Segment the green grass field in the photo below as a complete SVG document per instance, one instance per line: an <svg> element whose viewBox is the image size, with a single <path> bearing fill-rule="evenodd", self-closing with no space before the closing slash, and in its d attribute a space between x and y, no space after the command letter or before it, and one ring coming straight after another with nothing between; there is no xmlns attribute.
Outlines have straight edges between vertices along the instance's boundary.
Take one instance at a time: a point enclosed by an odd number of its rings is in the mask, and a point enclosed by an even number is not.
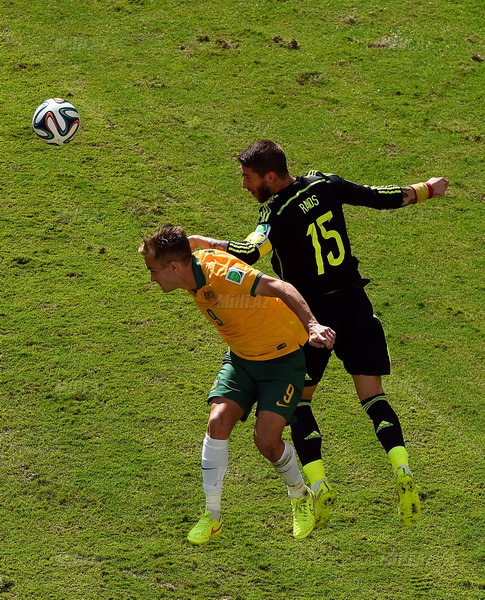
<svg viewBox="0 0 485 600"><path fill-rule="evenodd" d="M477 0L376 1L273 0L0 0L0 138L2 246L0 480L0 599L11 600L361 600L481 600L485 594L483 570L484 501L483 234L484 59L483 5ZM330 526L300 543L292 539L290 508L283 485L252 444L252 420L234 430L224 492L225 530L219 541L204 548L190 547L185 538L203 503L199 462L207 415L206 396L219 366L225 346L183 292L164 295L152 285L137 250L141 239L166 221L183 225L188 232L242 240L256 224L257 202L241 188L235 153L263 136L277 140L287 152L293 175L317 168L364 184L409 184L439 175L451 180L445 198L386 213L350 207L346 212L355 254L361 259L361 272L373 279L367 289L386 330L394 369L385 386L400 417L423 500L423 518L411 531L399 527L390 468L339 361L333 359L314 402L324 436L327 471L339 495ZM50 97L65 97L79 109L83 127L70 146L51 148L31 133L34 108Z"/></svg>

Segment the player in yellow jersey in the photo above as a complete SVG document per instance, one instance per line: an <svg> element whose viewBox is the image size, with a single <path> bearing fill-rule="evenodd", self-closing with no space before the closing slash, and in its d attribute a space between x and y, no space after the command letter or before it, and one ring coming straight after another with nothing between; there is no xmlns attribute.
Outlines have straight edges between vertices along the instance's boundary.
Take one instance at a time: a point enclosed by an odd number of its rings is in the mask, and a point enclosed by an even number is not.
<svg viewBox="0 0 485 600"><path fill-rule="evenodd" d="M283 429L290 421L304 389L305 361L301 347L307 341L316 348L332 348L335 338L333 330L318 323L303 298L292 285L264 274L225 252L214 250L202 250L192 254L189 242L183 228L166 226L161 231L146 239L140 249L153 281L158 283L165 293L184 288L190 294L205 317L215 326L230 349L209 395L211 409L202 451L202 476L206 501L204 514L187 536L192 544L203 544L220 535L222 529L221 502L223 480L228 462L228 439L237 421L245 421L256 404L255 444L261 454L271 462L287 486L293 513L293 534L298 540L307 537L315 526L314 494L304 483L292 445L282 440Z"/></svg>

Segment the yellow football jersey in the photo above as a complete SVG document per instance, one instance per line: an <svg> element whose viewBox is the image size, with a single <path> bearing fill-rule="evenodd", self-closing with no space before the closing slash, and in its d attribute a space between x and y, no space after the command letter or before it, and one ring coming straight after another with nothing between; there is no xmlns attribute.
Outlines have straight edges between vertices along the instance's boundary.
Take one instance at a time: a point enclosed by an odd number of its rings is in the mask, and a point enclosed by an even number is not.
<svg viewBox="0 0 485 600"><path fill-rule="evenodd" d="M256 296L254 292L262 273L229 254L218 250L199 250L194 253L193 266L197 289L188 291L206 318L217 327L221 336L235 354L247 360L263 361L279 357L296 350L307 341L308 336L300 320L279 298Z"/></svg>

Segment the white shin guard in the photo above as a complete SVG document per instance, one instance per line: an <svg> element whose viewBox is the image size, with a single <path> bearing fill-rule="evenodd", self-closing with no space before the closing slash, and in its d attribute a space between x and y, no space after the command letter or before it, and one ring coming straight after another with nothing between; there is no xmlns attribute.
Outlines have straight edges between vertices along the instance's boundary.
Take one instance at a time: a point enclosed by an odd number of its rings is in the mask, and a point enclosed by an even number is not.
<svg viewBox="0 0 485 600"><path fill-rule="evenodd" d="M211 438L207 433L204 439L202 450L202 462L201 460L202 472L203 486L206 497L206 508L210 510L214 518L218 518L217 514L221 512L221 501L223 481L227 469L228 461L228 440L219 440Z"/></svg>
<svg viewBox="0 0 485 600"><path fill-rule="evenodd" d="M299 469L294 449L292 445L284 441L285 447L282 455L279 460L274 463L272 463L276 471L281 477L288 488L288 493L291 498L298 498L306 494L306 487Z"/></svg>

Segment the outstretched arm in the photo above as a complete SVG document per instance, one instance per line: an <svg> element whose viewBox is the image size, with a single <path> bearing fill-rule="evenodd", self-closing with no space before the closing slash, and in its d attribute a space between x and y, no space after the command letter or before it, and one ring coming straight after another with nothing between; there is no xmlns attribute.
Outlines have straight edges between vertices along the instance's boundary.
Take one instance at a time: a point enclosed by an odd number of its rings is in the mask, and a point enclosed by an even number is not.
<svg viewBox="0 0 485 600"><path fill-rule="evenodd" d="M430 178L427 182L415 184L402 188L403 194L403 198L402 207L411 204L415 204L423 200L443 196L448 186L449 182L447 179L441 177L439 178Z"/></svg>
<svg viewBox="0 0 485 600"><path fill-rule="evenodd" d="M227 251L229 241L217 240L212 238L196 235L192 235L188 237L190 245L192 251L194 251L197 247L203 249L216 249L220 250Z"/></svg>
<svg viewBox="0 0 485 600"><path fill-rule="evenodd" d="M228 252L248 264L253 265L263 256L271 251L272 247L267 235L269 228L265 226L258 226L257 230L248 235L245 240L240 242L234 241L225 241L197 235L193 235L188 237L192 252L198 247L202 249L216 249ZM258 229L262 227L263 231Z"/></svg>
<svg viewBox="0 0 485 600"><path fill-rule="evenodd" d="M286 282L266 275L262 275L258 282L255 291L256 295L275 297L280 298L296 315L301 321L309 335L309 341L310 345L320 348L324 346L330 349L333 347L336 334L331 328L320 324L313 315L308 305L304 299L294 286Z"/></svg>

